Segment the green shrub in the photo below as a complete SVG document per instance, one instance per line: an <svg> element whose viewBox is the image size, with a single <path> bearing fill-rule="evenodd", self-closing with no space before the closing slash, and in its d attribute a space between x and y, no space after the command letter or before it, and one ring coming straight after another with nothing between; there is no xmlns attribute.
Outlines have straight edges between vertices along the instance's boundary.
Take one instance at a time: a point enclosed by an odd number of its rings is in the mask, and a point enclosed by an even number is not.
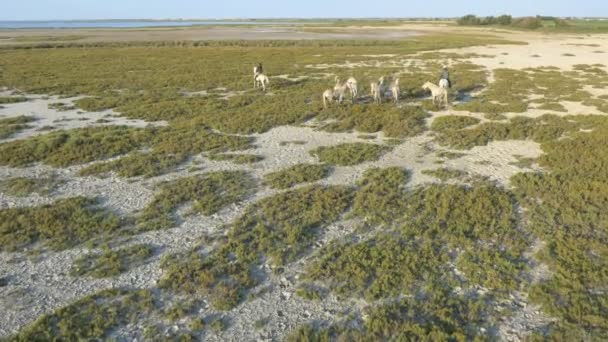
<svg viewBox="0 0 608 342"><path fill-rule="evenodd" d="M113 171L117 173L121 177L130 177L143 176L147 178L164 174L170 172L177 166L186 160L187 155L181 154L174 155L172 154L148 153L135 152L114 161L96 163L79 171L79 175L84 176L98 175L103 175Z"/></svg>
<svg viewBox="0 0 608 342"><path fill-rule="evenodd" d="M439 168L441 169L431 170L423 170L422 173L423 174L427 175L432 176L439 179L444 182L451 179L458 178L465 176L467 173L463 171L454 169L446 168Z"/></svg>
<svg viewBox="0 0 608 342"><path fill-rule="evenodd" d="M436 118L431 125L431 129L435 131L455 130L462 129L477 124L480 120L476 118L467 116L460 116L450 115Z"/></svg>
<svg viewBox="0 0 608 342"><path fill-rule="evenodd" d="M315 182L328 176L331 171L330 167L326 165L312 164L298 164L291 167L278 171L267 174L263 177L266 184L275 189L285 189L301 183Z"/></svg>
<svg viewBox="0 0 608 342"><path fill-rule="evenodd" d="M350 166L366 162L378 160L381 156L392 149L387 146L362 143L347 143L339 145L326 147L320 147L314 150L310 151L311 155L318 157L321 162L341 166Z"/></svg>
<svg viewBox="0 0 608 342"><path fill-rule="evenodd" d="M86 128L55 132L22 140L14 141L0 145L0 164L13 167L24 166L34 162L42 162L53 166L62 167L113 157L138 149L149 136L148 131L142 129L108 126L104 127Z"/></svg>
<svg viewBox="0 0 608 342"><path fill-rule="evenodd" d="M244 200L254 192L256 187L255 180L247 173L243 171L218 171L179 179L162 185L160 191L141 213L137 219L139 228L143 230L154 230L172 227L175 223L175 210L181 205L192 202L191 213L207 215L212 215L228 205Z"/></svg>
<svg viewBox="0 0 608 342"><path fill-rule="evenodd" d="M164 274L159 283L161 287L189 293L200 293L209 296L212 306L219 310L229 310L242 301L246 291L258 284L251 271L265 256L275 266L281 266L296 259L312 244L323 226L337 220L350 204L351 198L350 188L312 186L276 195L259 201L250 206L245 213L230 226L226 240L210 254L204 256L196 249L184 255L176 255L166 258L163 263Z"/></svg>
<svg viewBox="0 0 608 342"><path fill-rule="evenodd" d="M96 206L97 200L78 197L56 201L52 204L28 208L13 208L0 210L0 249L8 251L14 251L22 249L34 243L39 242L54 250L61 250L75 246L102 235L111 234L119 229L121 225L120 220L117 216Z"/></svg>
<svg viewBox="0 0 608 342"><path fill-rule="evenodd" d="M404 187L409 179L408 171L398 167L391 167L389 168L374 168L366 170L362 178L356 183L360 187L355 196L352 211L352 215L358 216L363 218L370 223L379 223L390 224L402 213L405 203L405 192Z"/></svg>
<svg viewBox="0 0 608 342"><path fill-rule="evenodd" d="M116 250L107 250L100 254L89 254L81 257L75 260L70 273L75 276L90 276L96 278L114 277L130 269L143 265L146 260L153 255L153 247L143 244L139 244Z"/></svg>
<svg viewBox="0 0 608 342"><path fill-rule="evenodd" d="M247 154L230 154L224 153L222 154L212 154L207 157L211 160L218 161L230 161L237 164L252 164L261 161L265 158L259 155Z"/></svg>
<svg viewBox="0 0 608 342"><path fill-rule="evenodd" d="M140 290L136 291L112 289L103 291L79 300L50 314L45 314L32 323L22 328L18 334L10 338L9 341L28 341L61 340L71 341L82 340L100 340L107 339L112 331L119 327L138 322L141 317L152 312L156 309L152 294L149 290Z"/></svg>
<svg viewBox="0 0 608 342"><path fill-rule="evenodd" d="M2 180L0 180L0 191L1 191L8 195L20 197L28 196L33 193L37 193L40 195L47 195L53 191L56 187L63 182L52 176L52 177L40 178L19 177Z"/></svg>
<svg viewBox="0 0 608 342"><path fill-rule="evenodd" d="M19 116L15 117L0 119L0 140L9 138L13 135L25 129L31 128L31 126L26 124L36 120L30 116Z"/></svg>

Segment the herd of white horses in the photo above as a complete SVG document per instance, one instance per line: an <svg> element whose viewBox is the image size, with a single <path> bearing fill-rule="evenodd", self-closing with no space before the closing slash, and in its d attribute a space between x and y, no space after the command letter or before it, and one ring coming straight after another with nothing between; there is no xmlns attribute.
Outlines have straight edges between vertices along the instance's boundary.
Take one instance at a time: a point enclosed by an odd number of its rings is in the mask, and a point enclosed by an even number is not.
<svg viewBox="0 0 608 342"><path fill-rule="evenodd" d="M340 78L336 75L334 88L323 91L322 98L323 105L326 109L332 102L342 103L347 92L350 92L352 102L354 103L359 97L359 89L357 80L353 77L349 77L345 82L341 82ZM399 77L394 77L391 82L386 82L385 78L383 75L379 80L370 84L371 94L374 103L382 103L388 92L394 103L398 104L401 92ZM445 79L441 79L437 85L427 81L421 88L431 92L433 104L439 106L448 105L448 96L449 82ZM269 84L269 79L264 73L260 72L257 66L254 69L254 88L260 88L265 92Z"/></svg>

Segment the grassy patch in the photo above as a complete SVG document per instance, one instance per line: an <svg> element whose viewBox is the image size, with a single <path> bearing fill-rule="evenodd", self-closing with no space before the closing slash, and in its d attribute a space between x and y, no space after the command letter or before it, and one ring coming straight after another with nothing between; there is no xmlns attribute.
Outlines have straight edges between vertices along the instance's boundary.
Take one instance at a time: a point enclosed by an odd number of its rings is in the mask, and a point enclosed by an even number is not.
<svg viewBox="0 0 608 342"><path fill-rule="evenodd" d="M109 249L100 254L88 254L74 261L71 271L72 276L90 276L96 278L114 277L133 268L140 266L153 254L153 249L150 245L140 244L114 250Z"/></svg>
<svg viewBox="0 0 608 342"><path fill-rule="evenodd" d="M382 155L391 150L391 148L387 146L363 143L348 143L327 147L320 147L310 152L313 155L318 157L321 162L341 166L351 166L366 162L378 160Z"/></svg>
<svg viewBox="0 0 608 342"><path fill-rule="evenodd" d="M49 195L56 187L63 182L54 177L40 178L17 177L3 180L0 180L0 191L10 196L23 197L28 196L33 193L36 193L40 195Z"/></svg>
<svg viewBox="0 0 608 342"><path fill-rule="evenodd" d="M150 290L142 290L134 291L113 289L103 291L79 300L74 303L48 314L44 315L25 327L16 335L10 338L9 341L73 340L100 340L107 339L112 331L118 327L138 322L141 317L157 309Z"/></svg>
<svg viewBox="0 0 608 342"><path fill-rule="evenodd" d="M315 164L298 164L291 167L275 172L269 173L264 176L265 183L271 187L277 189L284 189L292 187L297 184L313 182L324 178L328 176L331 170L330 166Z"/></svg>
<svg viewBox="0 0 608 342"><path fill-rule="evenodd" d="M175 211L182 205L193 203L189 212L193 214L212 215L226 206L243 200L253 193L256 187L255 182L248 173L241 171L220 171L183 178L162 185L160 190L149 205L142 211L137 220L141 230L153 230L169 228L176 224L176 216Z"/></svg>
<svg viewBox="0 0 608 342"><path fill-rule="evenodd" d="M344 325L337 324L327 328L317 330L309 326L304 326L297 329L288 336L287 341L312 341L347 340L359 341L380 340L389 340L395 336L399 336L407 340L437 340L444 341L487 340L492 338L490 330L498 313L487 305L492 296L473 296L455 295L447 288L436 285L430 287L416 298L406 298L397 300L393 303L385 304L369 309L363 326L359 329L354 329Z"/></svg>
<svg viewBox="0 0 608 342"><path fill-rule="evenodd" d="M18 97L0 97L0 104L11 104L16 103L27 102L29 99L25 97L20 96Z"/></svg>
<svg viewBox="0 0 608 342"><path fill-rule="evenodd" d="M117 173L120 177L130 177L143 176L147 178L164 174L171 171L180 164L186 161L187 156L183 154L173 155L175 154L147 153L135 152L114 161L96 163L79 171L79 175L84 176L101 176L113 171Z"/></svg>
<svg viewBox="0 0 608 342"><path fill-rule="evenodd" d="M605 271L608 258L606 221L608 188L606 169L602 166L608 159L608 154L603 146L608 130L608 122L602 117L595 122L593 131L589 133L574 133L571 138L548 141L542 144L544 153L537 162L548 171L544 173L525 173L514 176L511 181L522 204L527 209L526 214L530 229L546 244L537 257L550 267L553 277L535 284L530 291L530 298L541 305L544 311L551 316L560 319L550 327L548 338L557 339L578 339L582 338L601 339L608 337L606 332L608 305L604 291L608 277Z"/></svg>
<svg viewBox="0 0 608 342"><path fill-rule="evenodd" d="M251 154L231 154L223 153L221 154L212 154L207 157L211 160L218 161L230 161L236 164L250 164L258 162L263 160L265 158L262 156Z"/></svg>
<svg viewBox="0 0 608 342"><path fill-rule="evenodd" d="M495 295L508 293L523 284L526 265L523 254L528 245L526 235L518 230L513 197L490 184L480 183L470 187L451 185L433 185L410 192L403 191L390 202L393 209L392 229L385 229L362 241L333 242L318 252L319 258L307 269L307 278L324 284L337 294L349 297L363 296L370 300L389 298L403 294L415 294L434 284L447 284L464 288L479 285L486 287ZM464 275L464 279L458 276L450 264L455 264ZM366 191L364 187L359 191Z"/></svg>
<svg viewBox="0 0 608 342"><path fill-rule="evenodd" d="M22 249L34 243L39 242L54 250L61 250L75 246L99 236L117 231L120 227L120 221L118 217L96 206L98 201L80 197L57 200L53 204L27 208L14 208L0 210L0 249L8 251L14 251Z"/></svg>
<svg viewBox="0 0 608 342"><path fill-rule="evenodd" d="M425 130L425 120L429 115L419 107L411 106L405 106L398 108L390 104L384 104L380 105L352 105L328 108L321 113L318 119L335 119L338 121L322 127L322 129L335 132L339 132L355 130L360 132L373 133L383 131L387 136L396 137L405 137L414 136L421 133Z"/></svg>
<svg viewBox="0 0 608 342"><path fill-rule="evenodd" d="M249 207L246 213L235 221L229 228L227 238L212 253L205 255L196 249L185 254L167 257L163 262L165 274L159 283L162 287L184 292L199 293L209 296L212 306L223 311L232 308L243 300L246 291L257 284L257 280L253 276L252 268L267 259L273 266L280 266L295 260L305 252L314 241L320 229L325 225L337 220L348 207L351 200L351 190L343 187L331 187L312 186L279 194L272 197L263 199Z"/></svg>
<svg viewBox="0 0 608 342"><path fill-rule="evenodd" d="M431 130L435 131L456 130L461 129L478 124L480 120L476 118L467 116L460 116L450 115L436 118L431 125Z"/></svg>
<svg viewBox="0 0 608 342"><path fill-rule="evenodd" d="M34 162L43 162L52 166L63 167L112 157L129 152L143 145L144 140L149 138L149 132L144 130L124 127L97 127L55 132L22 140L14 141L0 145L0 164L14 167L27 165Z"/></svg>
<svg viewBox="0 0 608 342"><path fill-rule="evenodd" d="M554 140L566 135L576 132L583 128L593 128L600 118L591 116L569 116L561 117L553 115L544 115L534 119L523 117L514 117L508 122L493 122L481 124L471 129L453 130L446 130L437 134L437 139L440 144L462 149L487 145L490 141L521 140L531 139L538 142L544 142Z"/></svg>
<svg viewBox="0 0 608 342"><path fill-rule="evenodd" d="M0 119L0 140L9 138L15 134L25 129L31 128L31 126L26 124L36 120L32 117L28 116L19 116L10 118Z"/></svg>
<svg viewBox="0 0 608 342"><path fill-rule="evenodd" d="M467 154L457 152L445 151L439 151L435 154L440 158L453 159L457 159L462 157L466 155Z"/></svg>
<svg viewBox="0 0 608 342"><path fill-rule="evenodd" d="M402 168L396 167L388 168L373 168L366 171L361 180L357 182L359 189L354 198L352 214L364 218L367 222L378 223L391 224L396 217L400 215L403 209L404 205L405 194L404 187L409 178L408 172Z"/></svg>
<svg viewBox="0 0 608 342"><path fill-rule="evenodd" d="M50 103L48 106L49 109L53 109L59 112L74 110L77 108L73 105L68 104L63 102L57 102L55 103Z"/></svg>
<svg viewBox="0 0 608 342"><path fill-rule="evenodd" d="M463 171L454 169L446 168L439 168L441 169L431 170L424 170L423 169L422 174L428 175L439 179L442 181L446 181L452 179L459 178L465 176L467 173Z"/></svg>

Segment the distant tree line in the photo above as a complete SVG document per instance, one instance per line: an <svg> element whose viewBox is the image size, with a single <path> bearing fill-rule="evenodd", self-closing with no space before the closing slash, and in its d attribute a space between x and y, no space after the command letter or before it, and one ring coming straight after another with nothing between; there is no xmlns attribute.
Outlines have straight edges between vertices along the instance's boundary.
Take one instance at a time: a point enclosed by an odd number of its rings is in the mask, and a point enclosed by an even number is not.
<svg viewBox="0 0 608 342"><path fill-rule="evenodd" d="M565 27L569 24L564 20L559 18L547 16L524 17L518 18L514 18L510 15L503 15L495 17L494 16L482 17L478 17L474 15L467 15L458 19L457 22L459 25L474 26L487 26L491 25L510 26L528 29L537 29L543 26L543 21L554 22L555 27Z"/></svg>

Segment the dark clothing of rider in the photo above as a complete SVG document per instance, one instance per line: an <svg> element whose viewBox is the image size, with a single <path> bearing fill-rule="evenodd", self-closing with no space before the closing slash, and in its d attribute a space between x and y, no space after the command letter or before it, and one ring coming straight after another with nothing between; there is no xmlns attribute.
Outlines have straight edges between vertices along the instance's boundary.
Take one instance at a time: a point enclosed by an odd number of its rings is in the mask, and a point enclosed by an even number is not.
<svg viewBox="0 0 608 342"><path fill-rule="evenodd" d="M444 79L448 81L448 86L451 87L452 85L452 83L450 77L449 72L447 68L448 67L444 67L441 74L440 79L440 80Z"/></svg>
<svg viewBox="0 0 608 342"><path fill-rule="evenodd" d="M263 72L263 67L261 63L258 63L257 67L256 65L256 71L258 74L262 74Z"/></svg>

